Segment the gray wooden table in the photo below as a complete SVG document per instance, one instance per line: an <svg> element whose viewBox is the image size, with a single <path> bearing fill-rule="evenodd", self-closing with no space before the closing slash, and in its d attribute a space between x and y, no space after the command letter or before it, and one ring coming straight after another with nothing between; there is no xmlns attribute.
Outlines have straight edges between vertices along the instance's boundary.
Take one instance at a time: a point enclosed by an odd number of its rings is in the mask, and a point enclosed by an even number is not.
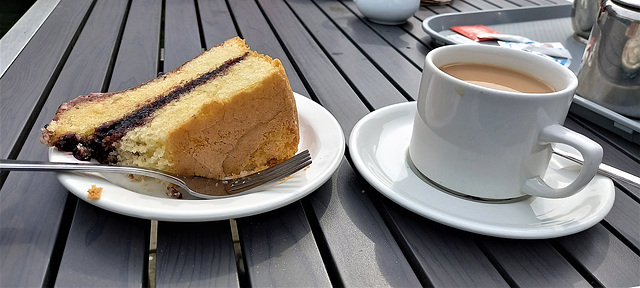
<svg viewBox="0 0 640 288"><path fill-rule="evenodd" d="M355 169L347 151L337 172L329 181L304 199L265 214L231 220L197 223L156 222L119 215L95 207L67 192L52 173L4 172L0 175L0 287L41 286L179 286L290 286L295 287L318 286L440 286L501 286L544 287L591 286L624 287L640 285L640 190L616 182L616 199L612 211L594 227L570 236L544 240L510 240L467 233L430 221L393 203L370 186ZM91 92L116 91L135 86L176 67L210 47L236 35L243 37L253 49L283 60L293 90L316 101L329 110L340 123L347 140L355 123L369 112L391 104L415 100L425 54L434 47L420 25L425 18L437 14L562 4L561 0L454 0L451 5L422 7L404 26L381 26L365 20L350 0L179 1L175 0L59 0L0 79L0 157L30 160L47 160L47 150L39 141L41 130L61 103ZM565 125L598 141L605 149L605 163L640 175L640 147L572 113Z"/></svg>

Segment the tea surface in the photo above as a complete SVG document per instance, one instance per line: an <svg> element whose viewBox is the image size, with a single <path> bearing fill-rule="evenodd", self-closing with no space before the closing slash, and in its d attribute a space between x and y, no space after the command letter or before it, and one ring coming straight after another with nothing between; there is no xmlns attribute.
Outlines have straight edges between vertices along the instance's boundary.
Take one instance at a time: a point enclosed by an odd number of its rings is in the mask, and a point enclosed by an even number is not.
<svg viewBox="0 0 640 288"><path fill-rule="evenodd" d="M552 86L537 78L523 72L499 66L486 64L472 63L463 62L465 63L455 63L445 65L439 68L446 73L461 80L489 88L506 91L528 93L550 93L555 91Z"/></svg>

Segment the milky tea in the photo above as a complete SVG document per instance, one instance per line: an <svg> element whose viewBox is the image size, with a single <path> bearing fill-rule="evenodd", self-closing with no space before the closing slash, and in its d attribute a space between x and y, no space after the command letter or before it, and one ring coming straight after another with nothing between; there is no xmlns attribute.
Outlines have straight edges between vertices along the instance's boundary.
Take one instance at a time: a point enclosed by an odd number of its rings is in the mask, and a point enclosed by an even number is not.
<svg viewBox="0 0 640 288"><path fill-rule="evenodd" d="M463 62L461 63L454 63L445 65L439 68L446 73L461 80L489 88L505 91L527 93L547 93L556 92L552 86L537 78L528 74L515 70L499 66L483 64Z"/></svg>

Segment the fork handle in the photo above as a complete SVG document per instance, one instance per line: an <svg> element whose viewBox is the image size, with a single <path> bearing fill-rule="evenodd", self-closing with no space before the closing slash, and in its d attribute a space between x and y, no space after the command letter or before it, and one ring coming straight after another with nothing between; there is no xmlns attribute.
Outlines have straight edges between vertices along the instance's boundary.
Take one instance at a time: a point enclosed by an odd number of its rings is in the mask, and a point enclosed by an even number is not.
<svg viewBox="0 0 640 288"><path fill-rule="evenodd" d="M177 178L159 171L152 170L138 167L106 165L102 164L82 163L75 163L53 162L20 160L0 159L0 170L25 171L69 171L92 172L107 172L114 173L133 174L157 178L170 182L181 181L181 180Z"/></svg>

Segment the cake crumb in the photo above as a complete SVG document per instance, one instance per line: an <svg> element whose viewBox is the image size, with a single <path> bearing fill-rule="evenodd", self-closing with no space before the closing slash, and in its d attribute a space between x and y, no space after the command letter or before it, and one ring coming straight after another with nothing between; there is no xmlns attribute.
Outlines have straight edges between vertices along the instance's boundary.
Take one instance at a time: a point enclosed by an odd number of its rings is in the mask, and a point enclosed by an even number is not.
<svg viewBox="0 0 640 288"><path fill-rule="evenodd" d="M100 199L103 188L102 187L98 187L95 185L91 185L91 188L88 189L88 194L87 199L96 200Z"/></svg>
<svg viewBox="0 0 640 288"><path fill-rule="evenodd" d="M168 196L173 199L182 199L182 193L175 188L176 187L168 186L167 189L167 193L166 191L167 196Z"/></svg>

